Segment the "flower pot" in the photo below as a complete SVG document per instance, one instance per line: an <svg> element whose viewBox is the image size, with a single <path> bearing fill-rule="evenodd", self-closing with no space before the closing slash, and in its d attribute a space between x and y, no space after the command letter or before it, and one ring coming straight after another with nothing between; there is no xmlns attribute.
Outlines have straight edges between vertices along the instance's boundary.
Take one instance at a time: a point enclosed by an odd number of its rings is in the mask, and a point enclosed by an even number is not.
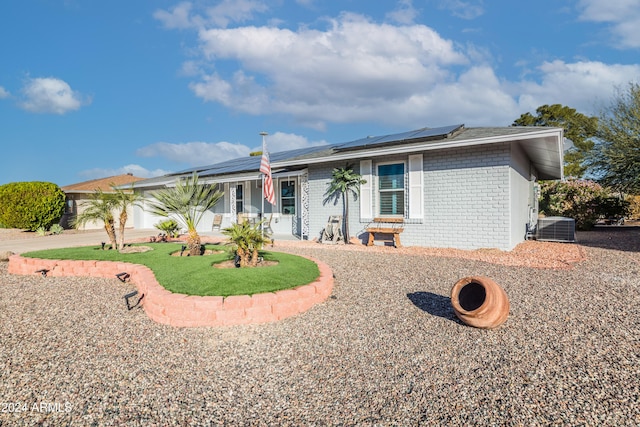
<svg viewBox="0 0 640 427"><path fill-rule="evenodd" d="M479 276L461 278L451 289L451 302L456 316L464 323L473 327L489 329L496 328L505 322L508 316L510 307L508 298L504 290L490 278Z"/></svg>

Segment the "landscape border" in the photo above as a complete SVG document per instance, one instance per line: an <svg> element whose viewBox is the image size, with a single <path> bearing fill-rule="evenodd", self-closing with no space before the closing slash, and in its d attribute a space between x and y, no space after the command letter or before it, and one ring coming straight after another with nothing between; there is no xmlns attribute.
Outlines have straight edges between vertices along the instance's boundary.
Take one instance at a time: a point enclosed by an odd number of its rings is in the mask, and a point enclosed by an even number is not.
<svg viewBox="0 0 640 427"><path fill-rule="evenodd" d="M328 265L316 259L305 257L317 264L320 274L314 282L293 288L266 293L223 297L219 296L192 296L170 292L158 283L152 270L142 265L123 262L106 261L56 260L23 257L17 254L9 257L8 273L12 274L25 275L41 275L46 277L83 276L107 278L114 278L119 274L125 272L129 275L126 280L135 285L141 298L140 303L149 318L156 322L177 327L205 327L230 326L244 324L257 324L278 321L305 312L315 305L324 302L331 294L334 282L333 273Z"/></svg>

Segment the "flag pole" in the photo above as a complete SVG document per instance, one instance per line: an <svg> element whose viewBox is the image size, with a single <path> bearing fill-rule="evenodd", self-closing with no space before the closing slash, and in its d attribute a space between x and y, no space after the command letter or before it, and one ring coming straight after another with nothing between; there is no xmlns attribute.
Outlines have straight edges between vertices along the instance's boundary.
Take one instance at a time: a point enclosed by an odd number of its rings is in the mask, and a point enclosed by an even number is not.
<svg viewBox="0 0 640 427"><path fill-rule="evenodd" d="M262 190L263 192L261 200L261 236L263 240L264 238L264 218L265 220L264 203L265 198L264 196L265 174L263 173L261 174L262 184ZM262 137L262 149L264 152L265 148L265 138L268 134L269 133L263 131L259 133Z"/></svg>

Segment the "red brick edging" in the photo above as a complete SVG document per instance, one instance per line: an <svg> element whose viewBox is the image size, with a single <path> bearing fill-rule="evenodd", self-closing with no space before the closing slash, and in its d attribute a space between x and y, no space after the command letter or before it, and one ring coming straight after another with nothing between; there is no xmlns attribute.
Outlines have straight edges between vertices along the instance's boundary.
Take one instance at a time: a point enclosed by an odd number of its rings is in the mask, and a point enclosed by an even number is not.
<svg viewBox="0 0 640 427"><path fill-rule="evenodd" d="M9 259L8 272L12 274L29 275L39 275L38 270L46 269L48 276L56 277L65 276L83 276L113 278L117 274L123 272L130 274L129 280L136 286L140 295L144 294L142 305L147 315L156 322L178 327L225 326L243 324L253 324L277 321L309 310L313 305L325 301L331 293L333 286L333 275L329 266L320 261L309 258L318 265L320 276L312 283L291 289L259 294L223 297L219 296L191 296L173 293L160 286L152 271L146 266L122 262L100 261L52 260L22 257L18 255L12 255Z"/></svg>

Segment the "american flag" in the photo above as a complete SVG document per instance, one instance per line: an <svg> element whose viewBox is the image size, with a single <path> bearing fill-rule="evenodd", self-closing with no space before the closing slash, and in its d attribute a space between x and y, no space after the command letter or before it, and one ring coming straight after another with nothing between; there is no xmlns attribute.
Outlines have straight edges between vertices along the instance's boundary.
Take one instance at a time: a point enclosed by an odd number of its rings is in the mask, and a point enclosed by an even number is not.
<svg viewBox="0 0 640 427"><path fill-rule="evenodd" d="M264 198L271 204L275 206L276 204L274 188L273 183L269 158L266 147L266 144L263 139L262 156L260 166L260 172L264 174L264 183L263 190Z"/></svg>

